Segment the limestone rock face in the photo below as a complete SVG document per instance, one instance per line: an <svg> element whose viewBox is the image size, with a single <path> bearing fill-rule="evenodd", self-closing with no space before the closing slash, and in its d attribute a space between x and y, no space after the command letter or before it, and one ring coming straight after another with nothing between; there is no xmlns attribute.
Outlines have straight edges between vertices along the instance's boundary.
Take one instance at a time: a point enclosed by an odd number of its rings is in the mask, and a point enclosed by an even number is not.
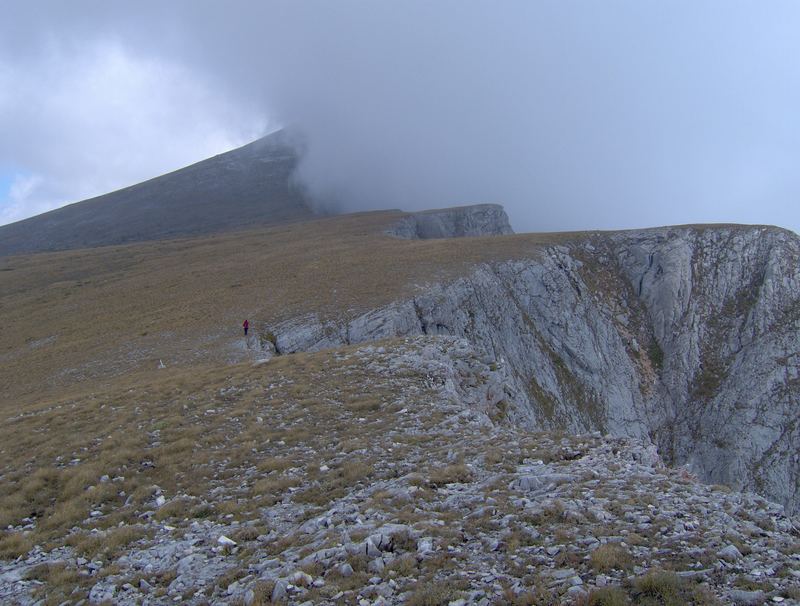
<svg viewBox="0 0 800 606"><path fill-rule="evenodd" d="M426 211L412 214L405 217L387 232L397 237L408 239L428 239L513 234L513 232L506 214L502 206L495 204L476 205Z"/></svg>
<svg viewBox="0 0 800 606"><path fill-rule="evenodd" d="M271 327L278 353L316 349L406 335L449 335L463 337L507 373L506 392L520 425L577 432L598 430L617 436L651 440L669 465L687 465L705 481L758 492L796 512L800 506L800 238L791 232L769 227L720 226L716 227L678 227L584 235L541 250L537 257L478 266L469 277L434 286L422 294L352 318L323 322L311 315Z"/></svg>

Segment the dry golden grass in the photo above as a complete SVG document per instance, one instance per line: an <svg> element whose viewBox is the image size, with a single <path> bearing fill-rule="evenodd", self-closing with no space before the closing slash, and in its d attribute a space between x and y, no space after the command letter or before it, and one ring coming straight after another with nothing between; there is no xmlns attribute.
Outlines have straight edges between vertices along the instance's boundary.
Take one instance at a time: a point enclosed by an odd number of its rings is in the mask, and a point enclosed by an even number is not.
<svg viewBox="0 0 800 606"><path fill-rule="evenodd" d="M372 474L373 467L369 462L354 460L337 468L330 470L321 481L305 490L294 495L293 500L299 503L313 504L320 506L324 505L343 496L359 482L366 479Z"/></svg>
<svg viewBox="0 0 800 606"><path fill-rule="evenodd" d="M201 238L4 258L0 259L0 300L3 322L0 338L0 473L7 488L0 496L0 528L34 518L37 529L26 539L3 536L3 549L11 554L23 551L28 541L58 543L73 526L103 529L129 521L152 505L154 484L175 499L156 512L157 519L175 521L233 513L238 519L257 507L276 503L303 480L312 479L312 486L291 497L308 504L322 505L375 474L372 461L357 459L371 444L351 426L353 417L364 417L378 434L390 395L364 386L364 371L326 354L282 356L261 367L225 366L233 344L242 344L239 325L247 316L255 328L309 311L328 316L357 313L416 291L424 280L450 280L466 273L477 262L535 255L541 246L583 236L564 234L453 240L407 241L386 237L382 231L399 218L397 211L346 216ZM355 453L357 463L319 475L309 461L296 461L285 456L286 449L313 446L316 451ZM246 494L210 505L200 502L214 482L228 481L253 466L258 470ZM434 475L434 483L466 479L466 470L454 467ZM320 399L320 382L328 381L342 401ZM314 427L324 423L338 439L320 438ZM288 377L279 390L268 394L263 385ZM157 360L165 360L167 369L156 370Z"/></svg>
<svg viewBox="0 0 800 606"><path fill-rule="evenodd" d="M47 606L60 604L66 602L76 601L73 592L85 587L93 581L79 575L77 569L59 563L57 564L41 564L28 571L27 578L37 580L45 583L33 593L36 598L42 599Z"/></svg>
<svg viewBox="0 0 800 606"><path fill-rule="evenodd" d="M402 577L412 576L416 574L419 566L415 555L409 554L405 554L393 560L388 566L389 570L396 571L397 574Z"/></svg>
<svg viewBox="0 0 800 606"><path fill-rule="evenodd" d="M3 323L0 339L0 473L5 487L0 496L0 529L33 517L37 527L28 535L6 532L0 536L0 557L23 555L34 543L50 547L68 542L79 552L106 559L143 537L136 528L116 525L137 523L142 512L155 509L155 518L178 526L197 518L254 520L260 507L292 498L310 512L360 485L386 478L385 469L368 451L390 417L393 388L370 384L367 371L345 358L353 349L278 357L261 366L221 364L241 356L240 322L247 316L255 329L308 311L328 316L352 315L416 292L428 281L450 281L466 274L476 263L535 256L544 246L588 237L584 234L529 235L457 240L402 241L381 234L400 214L380 212L194 239L0 259L0 307ZM430 499L436 487L473 478L469 468L459 463L418 476L415 500ZM440 412L426 417L425 435L409 433L400 438L404 448L429 447L439 461L445 458L433 428L446 417ZM62 567L39 571L53 595L67 601L75 572ZM264 549L273 556L311 540L306 536L284 536ZM412 555L393 564L397 573L423 573ZM425 561L423 567L455 566L455 559L445 553ZM360 569L348 580L336 580L340 587L363 585L368 575ZM267 530L243 527L236 540L249 542ZM397 513L399 520L419 521L413 503ZM543 514L544 521L558 519L563 510L556 501ZM157 581L156 593L164 592L175 572L166 572ZM488 459L512 468L517 462L499 452ZM224 498L205 503L212 488L225 486ZM156 484L169 501L161 509L154 506ZM420 589L413 599L422 604L439 598ZM443 541L460 539L437 527L430 532ZM535 438L525 456L547 457L535 450ZM346 466L332 461L343 453L349 455ZM104 531L102 543L89 531ZM257 600L267 602L267 587ZM168 367L155 370L160 358Z"/></svg>
<svg viewBox="0 0 800 606"><path fill-rule="evenodd" d="M455 464L440 468L434 469L430 474L428 483L432 487L440 487L452 483L462 483L471 481L472 477L472 471L465 464Z"/></svg>
<svg viewBox="0 0 800 606"><path fill-rule="evenodd" d="M418 584L413 593L409 597L405 603L409 606L443 606L459 597L459 593L450 583L443 581L431 581Z"/></svg>
<svg viewBox="0 0 800 606"><path fill-rule="evenodd" d="M91 559L114 559L124 548L150 535L143 528L135 526L122 526L103 533L77 533L68 537L65 543L74 547L76 552Z"/></svg>
<svg viewBox="0 0 800 606"><path fill-rule="evenodd" d="M261 580L256 583L253 588L254 596L254 600L251 606L264 606L272 604L271 598L275 583L274 581L267 581Z"/></svg>
<svg viewBox="0 0 800 606"><path fill-rule="evenodd" d="M630 604L630 600L626 593L621 588L613 586L605 587L592 589L585 601L585 606L626 606Z"/></svg>
<svg viewBox="0 0 800 606"><path fill-rule="evenodd" d="M112 555L117 548L137 538L114 529L118 524L134 524L142 512L154 509L156 518L180 526L198 518L222 519L228 514L239 520L251 519L257 509L288 497L307 504L324 504L370 478L381 476L373 461L357 453L344 465L332 463L325 473L318 470L327 458L345 450L344 442L371 443L358 419L368 417L370 431L379 436L386 421L378 420L382 412L351 412L349 404L377 397L381 402L389 397L390 385L370 385L358 364L345 359L356 348L342 348L337 356L327 352L277 357L266 365L200 366L191 369L169 368L157 374L126 376L83 395L45 401L31 414L7 416L0 425L1 471L5 489L0 495L0 522L3 526L23 524L25 519L33 518L37 527L27 535L5 533L0 540L2 552L14 557L28 550L30 544L62 545L73 526L108 531L110 550L78 532L68 540L82 552ZM212 487L228 485L225 497L205 502ZM154 506L157 485L168 500L161 508ZM333 394L324 398L308 399L306 391ZM326 432L312 430L324 423ZM290 491L304 483L304 491ZM241 484L246 471L249 479Z"/></svg>
<svg viewBox="0 0 800 606"><path fill-rule="evenodd" d="M618 544L612 543L607 543L595 549L590 556L590 561L593 569L598 572L607 572L614 569L619 570L627 570L632 567L633 561L631 554L626 548Z"/></svg>
<svg viewBox="0 0 800 606"><path fill-rule="evenodd" d="M515 593L511 587L506 586L503 592L494 603L495 606L556 606L560 601L555 591L545 589L544 587L529 591L523 591L520 593Z"/></svg>
<svg viewBox="0 0 800 606"><path fill-rule="evenodd" d="M169 367L227 360L230 343L239 336L242 319L248 316L254 328L303 313L335 314L359 312L415 292L425 281L448 281L466 273L476 263L501 259L530 257L542 246L583 236L579 234L552 234L442 240L411 241L392 238L381 233L402 215L393 211L347 215L282 226L183 240L150 242L105 248L0 258L0 309L3 319L0 347L0 406L19 411L53 393L84 393L88 382L104 383L110 377L141 370L153 372L161 358Z"/></svg>
<svg viewBox="0 0 800 606"><path fill-rule="evenodd" d="M694 604L698 606L718 606L720 602L707 588L682 578L672 572L655 570L633 580L631 590L634 603L646 605L671 606L682 606L686 604Z"/></svg>
<svg viewBox="0 0 800 606"><path fill-rule="evenodd" d="M33 547L33 543L29 537L20 532L10 532L4 531L0 533L0 559L15 559L18 557L26 555Z"/></svg>
<svg viewBox="0 0 800 606"><path fill-rule="evenodd" d="M294 466L294 462L289 459L284 457L269 457L258 462L257 467L260 472L267 473L274 471L282 472Z"/></svg>

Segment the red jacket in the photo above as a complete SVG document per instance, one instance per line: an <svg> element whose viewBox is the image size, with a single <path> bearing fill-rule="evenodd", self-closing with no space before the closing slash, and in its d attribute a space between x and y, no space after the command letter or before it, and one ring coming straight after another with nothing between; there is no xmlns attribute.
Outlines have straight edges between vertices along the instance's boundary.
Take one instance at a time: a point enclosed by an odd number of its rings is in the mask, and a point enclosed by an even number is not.
<svg viewBox="0 0 800 606"><path fill-rule="evenodd" d="M245 320L242 325L245 329L249 327L249 323L248 320Z"/></svg>

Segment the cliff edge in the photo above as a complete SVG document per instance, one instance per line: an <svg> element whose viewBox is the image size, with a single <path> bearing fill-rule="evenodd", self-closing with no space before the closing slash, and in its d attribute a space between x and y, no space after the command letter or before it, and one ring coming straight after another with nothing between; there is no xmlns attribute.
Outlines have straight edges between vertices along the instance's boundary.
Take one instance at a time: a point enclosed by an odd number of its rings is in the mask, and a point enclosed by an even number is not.
<svg viewBox="0 0 800 606"><path fill-rule="evenodd" d="M405 217L387 231L391 236L407 239L427 239L484 236L514 234L507 215L501 205L493 204L480 204L475 205L425 211L411 214Z"/></svg>
<svg viewBox="0 0 800 606"><path fill-rule="evenodd" d="M268 328L274 339L263 344L279 353L316 349L406 335L444 335L464 337L507 370L508 413L520 424L533 428L560 429L575 433L598 430L609 434L653 441L667 464L688 466L706 481L758 492L797 512L800 502L800 294L800 237L782 229L759 226L685 226L621 232L584 234L562 244L545 247L534 257L478 265L471 275L448 284L436 284L416 296L348 319L330 320L307 315Z"/></svg>

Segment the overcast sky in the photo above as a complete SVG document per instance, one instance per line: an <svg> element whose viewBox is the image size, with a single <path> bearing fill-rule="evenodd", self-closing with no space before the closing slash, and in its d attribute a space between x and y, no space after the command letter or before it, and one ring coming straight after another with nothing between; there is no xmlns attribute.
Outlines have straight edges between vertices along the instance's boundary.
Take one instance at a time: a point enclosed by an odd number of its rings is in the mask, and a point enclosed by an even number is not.
<svg viewBox="0 0 800 606"><path fill-rule="evenodd" d="M794 0L764 2L611 0L383 2L145 1L12 1L4 3L0 32L0 225L128 185L235 147L280 126L290 125L304 132L309 146L299 174L317 196L338 199L345 209L420 208L484 202L504 203L517 231L617 228L700 222L771 223L800 232L800 4Z"/></svg>

